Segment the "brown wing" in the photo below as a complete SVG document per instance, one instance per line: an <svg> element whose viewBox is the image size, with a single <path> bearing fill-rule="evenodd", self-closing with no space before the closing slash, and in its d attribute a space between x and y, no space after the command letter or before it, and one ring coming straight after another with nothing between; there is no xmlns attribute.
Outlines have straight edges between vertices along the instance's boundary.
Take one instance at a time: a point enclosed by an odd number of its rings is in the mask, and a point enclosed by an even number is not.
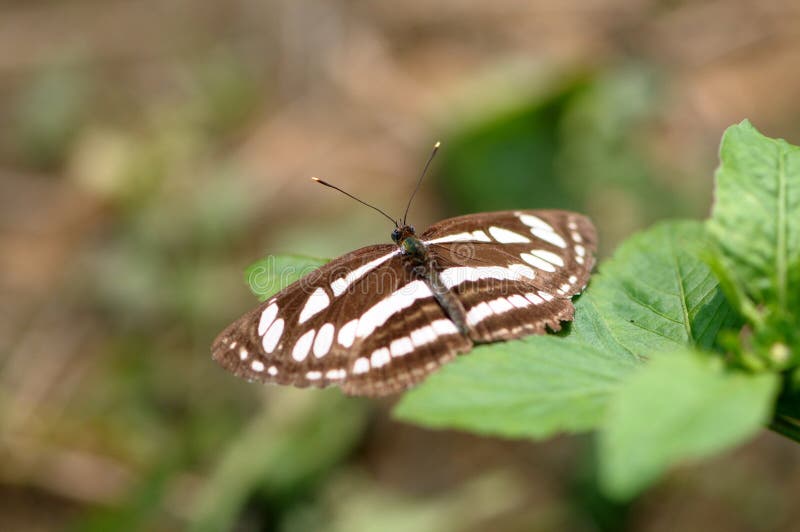
<svg viewBox="0 0 800 532"><path fill-rule="evenodd" d="M212 356L228 370L245 379L299 386L340 384L346 393L362 395L383 395L401 390L417 382L440 364L472 346L470 340L459 335L423 281L415 278L396 245L377 245L357 250L327 264L286 288L232 324L219 335L212 346Z"/></svg>
<svg viewBox="0 0 800 532"><path fill-rule="evenodd" d="M428 229L421 237L434 255L441 276L447 286L457 294L466 311L472 339L477 342L490 342L546 332L547 327L557 332L561 327L561 322L572 319L574 311L571 299L585 287L594 263L596 232L588 218L572 212L553 210L525 210L474 214L445 220Z"/></svg>

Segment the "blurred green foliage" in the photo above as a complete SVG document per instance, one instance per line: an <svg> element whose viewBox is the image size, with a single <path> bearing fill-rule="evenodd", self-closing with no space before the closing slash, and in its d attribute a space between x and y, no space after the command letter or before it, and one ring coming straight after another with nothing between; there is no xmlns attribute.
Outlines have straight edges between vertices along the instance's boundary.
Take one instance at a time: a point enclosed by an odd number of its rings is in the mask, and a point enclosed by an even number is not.
<svg viewBox="0 0 800 532"><path fill-rule="evenodd" d="M63 163L86 119L91 92L91 79L84 69L67 61L46 68L31 79L22 91L16 106L16 114L13 124L13 139L23 161L29 165L41 170L51 169Z"/></svg>
<svg viewBox="0 0 800 532"><path fill-rule="evenodd" d="M601 251L610 251L619 240L632 231L669 215L692 215L701 212L706 198L693 198L694 191L678 191L667 186L663 173L669 171L656 161L642 135L654 121L661 91L659 74L644 65L633 63L606 70L574 76L534 97L519 100L498 114L474 121L449 135L437 176L440 191L452 214L514 208L561 208L587 212L601 223Z"/></svg>
<svg viewBox="0 0 800 532"><path fill-rule="evenodd" d="M766 425L800 443L794 411L798 360L796 334L800 320L793 269L800 253L800 148L764 137L747 121L726 130L721 149L722 164L717 174L717 197L712 218L704 224L686 221L664 222L625 241L599 269L586 293L578 300L572 329L561 338L546 336L477 347L469 357L458 358L405 395L394 412L401 418L429 426L462 428L481 434L537 438L561 431L599 430L600 484L610 498L631 499L673 465L712 454L744 442Z"/></svg>

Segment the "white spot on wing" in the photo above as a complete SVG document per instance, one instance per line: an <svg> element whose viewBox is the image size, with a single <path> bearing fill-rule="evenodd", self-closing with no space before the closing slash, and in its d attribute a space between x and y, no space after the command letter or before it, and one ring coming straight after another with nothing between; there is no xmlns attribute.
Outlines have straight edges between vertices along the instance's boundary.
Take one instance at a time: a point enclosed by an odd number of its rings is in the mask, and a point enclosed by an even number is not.
<svg viewBox="0 0 800 532"><path fill-rule="evenodd" d="M558 247L564 248L566 247L566 243L562 237L558 234L552 226L543 220L535 216L527 214L519 214L520 221L531 228L531 233L535 236Z"/></svg>
<svg viewBox="0 0 800 532"><path fill-rule="evenodd" d="M397 357L405 355L413 351L413 345L411 339L407 337L403 337L392 341L389 348L392 356Z"/></svg>
<svg viewBox="0 0 800 532"><path fill-rule="evenodd" d="M370 368L370 364L368 358L362 357L356 360L353 365L353 374L362 374L368 372Z"/></svg>
<svg viewBox="0 0 800 532"><path fill-rule="evenodd" d="M564 263L563 259L558 255L552 252L545 250L533 249L530 253L535 256L552 264L559 267L563 267Z"/></svg>
<svg viewBox="0 0 800 532"><path fill-rule="evenodd" d="M488 230L490 234L497 242L505 244L514 243L526 243L530 242L530 239L513 231L492 225Z"/></svg>
<svg viewBox="0 0 800 532"><path fill-rule="evenodd" d="M249 355L248 350L243 346L239 349L240 359L243 361L247 359Z"/></svg>
<svg viewBox="0 0 800 532"><path fill-rule="evenodd" d="M514 308L504 297L499 297L499 298L489 301L488 304L492 311L497 314L501 314L511 310Z"/></svg>
<svg viewBox="0 0 800 532"><path fill-rule="evenodd" d="M578 278L574 275L571 275L568 280L569 280L569 283L572 284L576 283Z"/></svg>
<svg viewBox="0 0 800 532"><path fill-rule="evenodd" d="M352 346L354 342L358 323L358 319L354 319L342 326L339 331L338 336L338 342L343 346L348 348Z"/></svg>
<svg viewBox="0 0 800 532"><path fill-rule="evenodd" d="M318 380L322 377L322 373L319 371L308 371L306 374L306 378L309 380Z"/></svg>
<svg viewBox="0 0 800 532"><path fill-rule="evenodd" d="M482 321L493 314L492 310L486 302L482 302L470 309L467 313L467 324L474 325Z"/></svg>
<svg viewBox="0 0 800 532"><path fill-rule="evenodd" d="M538 257L528 253L521 253L520 256L524 261L533 266L541 270L549 272L555 272L556 270L554 265Z"/></svg>
<svg viewBox="0 0 800 532"><path fill-rule="evenodd" d="M535 305L541 304L545 301L537 295L533 293L528 293L524 295L529 301Z"/></svg>
<svg viewBox="0 0 800 532"><path fill-rule="evenodd" d="M266 307L262 313L260 319L258 328L258 332L259 336L263 336L267 330L274 320L277 315L278 310L278 306L273 303Z"/></svg>
<svg viewBox="0 0 800 532"><path fill-rule="evenodd" d="M317 358L321 358L327 354L331 346L333 340L335 329L333 323L326 323L319 329L313 347L314 354Z"/></svg>
<svg viewBox="0 0 800 532"><path fill-rule="evenodd" d="M443 335L454 334L458 333L458 329L452 321L448 319L441 319L432 321L431 326L435 334L440 336Z"/></svg>
<svg viewBox="0 0 800 532"><path fill-rule="evenodd" d="M357 337L362 338L369 335L377 328L384 324L392 315L401 311L409 307L417 300L432 297L432 293L423 280L415 280L403 286L367 310L359 319L356 334Z"/></svg>
<svg viewBox="0 0 800 532"><path fill-rule="evenodd" d="M555 232L552 226L543 220L535 216L527 214L520 214L519 218L522 223L532 228L537 228L546 231L551 232Z"/></svg>
<svg viewBox="0 0 800 532"><path fill-rule="evenodd" d="M267 353L273 352L281 337L284 329L284 319L279 319L274 321L264 336L262 342L262 346Z"/></svg>
<svg viewBox="0 0 800 532"><path fill-rule="evenodd" d="M273 365L268 368L268 374L272 376L276 376L278 374L278 370L276 366Z"/></svg>
<svg viewBox="0 0 800 532"><path fill-rule="evenodd" d="M307 357L313 341L315 333L315 329L311 329L300 337L297 341L292 352L292 356L296 361L301 362Z"/></svg>
<svg viewBox="0 0 800 532"><path fill-rule="evenodd" d="M332 380L337 380L345 378L347 372L342 368L337 369L332 369L327 371L325 375L326 378Z"/></svg>
<svg viewBox="0 0 800 532"><path fill-rule="evenodd" d="M348 284L344 278L338 278L332 282L330 286L333 293L337 297L343 293L347 288Z"/></svg>
<svg viewBox="0 0 800 532"><path fill-rule="evenodd" d="M430 326L423 326L423 327L413 330L410 335L412 341L415 346L420 346L432 342L436 339L436 334Z"/></svg>
<svg viewBox="0 0 800 532"><path fill-rule="evenodd" d="M256 360L252 361L251 366L252 370L258 372L262 372L265 368L264 364L260 361L259 360Z"/></svg>
<svg viewBox="0 0 800 532"><path fill-rule="evenodd" d="M585 250L584 246L578 244L574 246L575 251L578 256L581 257L585 256Z"/></svg>
<svg viewBox="0 0 800 532"><path fill-rule="evenodd" d="M474 236L475 241L484 242L491 242L490 238L486 235L486 233L480 230L477 230L472 232L473 238Z"/></svg>
<svg viewBox="0 0 800 532"><path fill-rule="evenodd" d="M389 349L385 347L373 351L371 355L370 360L372 367L377 368L389 363L391 358Z"/></svg>
<svg viewBox="0 0 800 532"><path fill-rule="evenodd" d="M330 299L325 291L322 287L318 287L308 298L300 314L298 323L302 324L315 315L326 308L327 308L330 303Z"/></svg>
<svg viewBox="0 0 800 532"><path fill-rule="evenodd" d="M558 247L562 248L566 248L566 243L562 237L558 233L550 231L545 230L540 228L535 227L531 229L531 233L541 239Z"/></svg>
<svg viewBox="0 0 800 532"><path fill-rule="evenodd" d="M507 298L509 302L513 305L518 308L524 308L530 306L530 302L522 296L518 294L513 294Z"/></svg>

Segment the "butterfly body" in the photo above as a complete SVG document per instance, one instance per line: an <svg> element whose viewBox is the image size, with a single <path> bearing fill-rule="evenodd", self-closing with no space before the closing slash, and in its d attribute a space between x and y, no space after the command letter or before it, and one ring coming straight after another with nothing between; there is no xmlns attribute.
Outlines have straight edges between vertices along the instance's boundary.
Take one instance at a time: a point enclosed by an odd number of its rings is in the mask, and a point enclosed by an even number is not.
<svg viewBox="0 0 800 532"><path fill-rule="evenodd" d="M370 246L341 256L289 286L229 326L214 340L212 356L229 370L250 380L302 386L340 385L347 394L376 396L389 394L408 388L460 353L470 351L475 344L508 340L561 328L561 322L573 318L572 296L583 290L594 262L595 229L585 216L565 211L505 211L464 216L443 220L418 236L413 227L404 224L392 233L393 244Z"/></svg>

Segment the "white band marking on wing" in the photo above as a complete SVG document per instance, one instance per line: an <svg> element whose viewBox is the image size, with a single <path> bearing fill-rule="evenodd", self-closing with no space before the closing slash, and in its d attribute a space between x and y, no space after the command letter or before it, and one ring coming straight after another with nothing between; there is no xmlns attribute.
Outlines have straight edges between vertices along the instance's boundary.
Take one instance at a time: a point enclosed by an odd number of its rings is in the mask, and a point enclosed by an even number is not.
<svg viewBox="0 0 800 532"><path fill-rule="evenodd" d="M544 230L544 231L555 232L552 226L543 220L533 215L525 214L518 214L520 221L524 224L532 228L538 228Z"/></svg>
<svg viewBox="0 0 800 532"><path fill-rule="evenodd" d="M337 380L342 379L346 377L346 370L342 368L337 369L332 369L327 371L325 375L326 378L332 380Z"/></svg>
<svg viewBox="0 0 800 532"><path fill-rule="evenodd" d="M332 344L335 330L333 323L326 323L319 329L313 347L314 355L318 358L324 357L328 352Z"/></svg>
<svg viewBox="0 0 800 532"><path fill-rule="evenodd" d="M435 244L455 242L491 242L491 240L485 232L481 230L477 230L472 232L464 232L447 235L433 239L428 241L424 241L425 244Z"/></svg>
<svg viewBox="0 0 800 532"><path fill-rule="evenodd" d="M278 306L274 303L266 307L262 313L260 319L258 328L258 332L259 336L263 336L267 330L274 320L277 315L278 310Z"/></svg>
<svg viewBox="0 0 800 532"><path fill-rule="evenodd" d="M518 216L521 222L531 228L531 233L537 237L560 248L566 248L566 243L562 237L558 234L552 226L543 220L535 216L527 214L519 214Z"/></svg>
<svg viewBox="0 0 800 532"><path fill-rule="evenodd" d="M516 243L527 243L531 242L530 239L513 231L503 228L495 226L491 226L488 230L490 234L497 242L505 244Z"/></svg>
<svg viewBox="0 0 800 532"><path fill-rule="evenodd" d="M369 308L359 319L355 337L362 338L371 334L374 330L382 325L393 315L411 306L417 300L434 296L423 280L415 280L403 286L381 301Z"/></svg>
<svg viewBox="0 0 800 532"><path fill-rule="evenodd" d="M371 261L351 271L343 277L334 280L331 284L331 289L336 297L340 296L348 287L368 273L393 257L401 253L403 251L399 248L389 253Z"/></svg>
<svg viewBox="0 0 800 532"><path fill-rule="evenodd" d="M544 230L540 228L535 227L531 229L531 233L541 239L558 247L562 248L566 248L566 243L562 237L558 233Z"/></svg>
<svg viewBox="0 0 800 532"><path fill-rule="evenodd" d="M530 255L531 254L556 266L560 267L564 267L564 262L562 258L558 255L552 252L545 250L535 249L530 251Z"/></svg>
<svg viewBox="0 0 800 532"><path fill-rule="evenodd" d="M411 339L408 337L403 337L392 341L389 347L392 357L396 357L403 356L413 351L413 345Z"/></svg>
<svg viewBox="0 0 800 532"><path fill-rule="evenodd" d="M524 278L533 279L536 273L530 268L522 264L512 264L507 268L500 266L458 267L454 267L446 269L440 273L440 278L447 288L452 288L466 282L476 282L485 279L520 281Z"/></svg>
<svg viewBox="0 0 800 532"><path fill-rule="evenodd" d="M307 357L313 341L316 330L312 328L298 339L292 351L292 356L296 361L301 362Z"/></svg>
<svg viewBox="0 0 800 532"><path fill-rule="evenodd" d="M528 253L521 253L520 256L524 261L533 266L541 270L548 272L555 272L556 270L554 265L538 257Z"/></svg>
<svg viewBox="0 0 800 532"><path fill-rule="evenodd" d="M282 335L284 328L284 319L279 319L274 321L264 336L262 342L262 346L267 353L272 353L277 345Z"/></svg>
<svg viewBox="0 0 800 532"><path fill-rule="evenodd" d="M361 357L356 360L353 365L353 373L357 375L368 372L370 368L369 360L365 357Z"/></svg>
<svg viewBox="0 0 800 532"><path fill-rule="evenodd" d="M375 368L381 367L389 362L391 358L390 352L388 348L384 347L373 351L370 358L371 366Z"/></svg>
<svg viewBox="0 0 800 532"><path fill-rule="evenodd" d="M315 315L329 306L330 302L330 299L325 291L322 287L318 287L308 298L300 314L298 323L302 324Z"/></svg>
<svg viewBox="0 0 800 532"><path fill-rule="evenodd" d="M342 326L339 331L338 336L338 342L343 346L348 348L352 346L355 340L356 331L358 323L358 319L354 319Z"/></svg>

